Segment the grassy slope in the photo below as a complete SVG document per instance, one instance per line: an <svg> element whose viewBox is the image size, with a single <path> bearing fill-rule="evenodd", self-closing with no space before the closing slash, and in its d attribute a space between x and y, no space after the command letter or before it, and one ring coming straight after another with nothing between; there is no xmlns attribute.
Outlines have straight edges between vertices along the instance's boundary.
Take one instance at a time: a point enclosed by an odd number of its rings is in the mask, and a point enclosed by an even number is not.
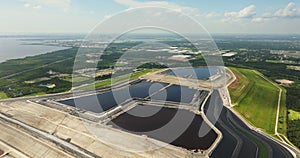
<svg viewBox="0 0 300 158"><path fill-rule="evenodd" d="M233 104L237 104L244 98L247 93L243 93L249 90L246 89L249 88L250 88L249 84L253 84L253 82L250 82L248 78L236 69L235 68L231 68L232 72L234 73L237 78L237 80L233 83L235 84L230 85L229 90L231 98Z"/></svg>
<svg viewBox="0 0 300 158"><path fill-rule="evenodd" d="M0 99L4 99L8 98L6 94L4 92L0 91Z"/></svg>
<svg viewBox="0 0 300 158"><path fill-rule="evenodd" d="M238 104L234 107L240 113L255 126L262 129L268 133L273 134L275 125L278 96L279 90L273 85L258 75L258 72L252 71L254 70L235 68L231 68L232 71L241 78L240 82L233 88L229 86L229 90L232 100L233 104ZM246 77L246 81L242 81L245 79Z"/></svg>

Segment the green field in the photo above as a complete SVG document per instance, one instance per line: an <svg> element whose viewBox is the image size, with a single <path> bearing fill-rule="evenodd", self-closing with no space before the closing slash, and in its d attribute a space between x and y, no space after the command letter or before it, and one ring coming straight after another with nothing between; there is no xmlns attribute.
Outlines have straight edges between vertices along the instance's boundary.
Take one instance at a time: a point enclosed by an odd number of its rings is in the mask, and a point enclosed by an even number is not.
<svg viewBox="0 0 300 158"><path fill-rule="evenodd" d="M287 61L275 60L266 60L266 62L271 63L280 64L278 63L291 64L295 64L297 63L290 61L292 62Z"/></svg>
<svg viewBox="0 0 300 158"><path fill-rule="evenodd" d="M266 60L266 62L273 63L285 63L279 60Z"/></svg>
<svg viewBox="0 0 300 158"><path fill-rule="evenodd" d="M228 88L229 90L232 101L232 103L236 105L234 108L245 118L252 124L257 127L270 134L274 134L275 123L276 119L277 105L278 99L279 89L261 77L259 72L252 70L248 69L234 68L230 68L235 74L239 80L238 82L234 83ZM286 127L285 120L278 126L282 128ZM283 112L281 112L284 116L284 108L282 108ZM285 129L282 129L281 132L285 131ZM285 93L285 91L282 92ZM285 95L282 96L285 97Z"/></svg>

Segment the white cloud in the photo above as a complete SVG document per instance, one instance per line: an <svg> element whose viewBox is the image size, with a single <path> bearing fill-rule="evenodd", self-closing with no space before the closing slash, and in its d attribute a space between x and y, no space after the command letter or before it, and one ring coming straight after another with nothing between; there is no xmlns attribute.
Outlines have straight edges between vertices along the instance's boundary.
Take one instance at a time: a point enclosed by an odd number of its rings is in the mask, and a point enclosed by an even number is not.
<svg viewBox="0 0 300 158"><path fill-rule="evenodd" d="M278 10L274 13L269 13L271 12L264 13L261 17L255 18L252 19L252 22L264 22L268 20L285 19L291 19L300 18L300 7L297 7L295 3L291 2L288 5L283 8Z"/></svg>
<svg viewBox="0 0 300 158"><path fill-rule="evenodd" d="M174 10L174 11L181 12L187 15L198 17L198 16L202 16L198 9L190 7L183 6L173 3L165 1L150 1L142 2L134 0L113 0L117 3L126 6L130 8L145 7L162 7ZM159 14L158 12L157 14Z"/></svg>
<svg viewBox="0 0 300 158"><path fill-rule="evenodd" d="M40 5L36 5L31 8L35 9L40 9L42 7Z"/></svg>
<svg viewBox="0 0 300 158"><path fill-rule="evenodd" d="M31 4L27 3L23 5L25 6L23 7L27 8L31 7Z"/></svg>
<svg viewBox="0 0 300 158"><path fill-rule="evenodd" d="M264 21L268 19L260 17L258 18L254 18L250 21L252 22L257 23L265 22Z"/></svg>
<svg viewBox="0 0 300 158"><path fill-rule="evenodd" d="M300 7L297 7L295 3L291 2L285 7L286 8L280 9L274 13L274 17L289 18L299 18L300 16Z"/></svg>
<svg viewBox="0 0 300 158"><path fill-rule="evenodd" d="M28 8L39 9L43 6L46 7L55 7L63 10L64 11L68 11L70 7L71 3L71 0L20 0L25 3L24 6L24 7Z"/></svg>
<svg viewBox="0 0 300 158"><path fill-rule="evenodd" d="M111 18L113 16L111 15L104 15L104 18L105 20Z"/></svg>
<svg viewBox="0 0 300 158"><path fill-rule="evenodd" d="M27 8L36 9L40 9L41 7L41 5L33 5L29 3L24 4L24 7Z"/></svg>
<svg viewBox="0 0 300 158"><path fill-rule="evenodd" d="M144 2L140 2L133 0L115 0L115 2L117 2L119 4L124 5L130 8L141 7L152 6L154 6L158 7L156 6L164 7L169 6L169 2L159 1L152 1Z"/></svg>
<svg viewBox="0 0 300 158"><path fill-rule="evenodd" d="M224 15L226 18L231 19L249 18L254 18L252 17L256 15L256 12L254 11L256 7L255 5L251 5L247 7L246 7L243 9L239 11L235 12L225 12Z"/></svg>
<svg viewBox="0 0 300 158"><path fill-rule="evenodd" d="M210 12L206 14L207 19L208 18L212 18L220 16L220 14L215 12Z"/></svg>
<svg viewBox="0 0 300 158"><path fill-rule="evenodd" d="M255 17L256 13L255 10L256 6L255 5L251 5L239 11L235 12L225 12L224 15L225 18L220 21L225 22L234 21L232 22L238 21L241 19L251 19L251 22L256 23L260 23L272 20L281 19L291 19L300 18L300 7L297 7L295 3L294 2L290 2L283 8L279 9L276 11L272 13L271 12L267 12L258 17Z"/></svg>

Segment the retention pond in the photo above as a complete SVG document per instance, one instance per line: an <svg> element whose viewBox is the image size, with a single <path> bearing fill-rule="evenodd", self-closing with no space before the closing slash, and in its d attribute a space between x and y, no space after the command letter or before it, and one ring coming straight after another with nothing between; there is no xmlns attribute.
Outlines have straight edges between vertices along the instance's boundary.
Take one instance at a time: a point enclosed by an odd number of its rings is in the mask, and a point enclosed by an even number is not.
<svg viewBox="0 0 300 158"><path fill-rule="evenodd" d="M171 75L184 78L189 78L203 80L209 79L209 77L216 75L220 73L221 73L219 68L215 67L198 67L196 68L185 68L169 69L163 72L162 73L162 74Z"/></svg>
<svg viewBox="0 0 300 158"><path fill-rule="evenodd" d="M205 150L209 148L214 142L217 137L217 135L203 120L201 116L187 110L148 105L137 105L137 106L113 119L108 124L114 127L128 132L140 135L145 135L155 139L161 141L180 147L185 148L189 150ZM208 133L204 133L199 132L201 128L209 128Z"/></svg>
<svg viewBox="0 0 300 158"><path fill-rule="evenodd" d="M120 104L129 99L134 98L145 98L154 93L158 91L169 84L165 83L153 82L148 82L144 80L140 81L142 82L135 83L125 87L118 89L110 91L105 92L103 93L86 96L79 97L70 99L64 100L59 101L60 103L79 108L84 110L91 111L96 113L100 113L104 111L106 111Z"/></svg>

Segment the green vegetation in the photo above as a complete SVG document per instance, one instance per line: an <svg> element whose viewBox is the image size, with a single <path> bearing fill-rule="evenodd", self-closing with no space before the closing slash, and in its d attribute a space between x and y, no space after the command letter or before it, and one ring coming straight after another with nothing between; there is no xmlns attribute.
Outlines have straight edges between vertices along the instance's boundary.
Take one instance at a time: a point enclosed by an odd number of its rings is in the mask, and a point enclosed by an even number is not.
<svg viewBox="0 0 300 158"><path fill-rule="evenodd" d="M300 120L300 112L299 112L292 110L288 110L288 116L289 120L293 120L292 121L296 120Z"/></svg>
<svg viewBox="0 0 300 158"><path fill-rule="evenodd" d="M0 64L0 91L4 92L7 97L10 98L34 95L38 95L52 93L67 91L71 89L71 82L64 80L58 76L54 75L67 74L71 74L73 70L73 64L78 48L69 48L71 49L61 50L54 52L18 59L9 60ZM56 74L49 73L50 70ZM50 85L48 86L42 86L40 85Z"/></svg>
<svg viewBox="0 0 300 158"><path fill-rule="evenodd" d="M291 64L295 64L293 62L289 61L275 60L266 60L266 62L271 63L278 63Z"/></svg>
<svg viewBox="0 0 300 158"><path fill-rule="evenodd" d="M24 83L20 83L18 84L19 86L17 87L9 88L5 90L6 95L11 98L25 96L37 95L46 94L56 93L63 92L70 90L72 86L72 83L67 81L62 80L58 78L53 78L51 79L46 81L42 81L37 83L32 83L28 84Z"/></svg>
<svg viewBox="0 0 300 158"><path fill-rule="evenodd" d="M160 63L149 62L151 63L146 63L142 65L141 64L138 68L137 66L138 69L144 68L147 69L162 68L167 68L167 66L159 64Z"/></svg>
<svg viewBox="0 0 300 158"><path fill-rule="evenodd" d="M153 72L160 70L161 69L155 68L157 69L145 69L135 72L131 74L127 74L113 78L113 79L110 78L102 81L98 81L94 84L96 85L91 85L84 87L80 88L80 90L91 90L95 88L99 88L111 85L112 84L113 84L124 81L131 79L135 79L148 73Z"/></svg>
<svg viewBox="0 0 300 158"><path fill-rule="evenodd" d="M288 120L288 129L287 134L288 138L295 146L299 148L300 146L300 136L299 132L300 133L299 129L300 125L300 121L299 119L297 120Z"/></svg>
<svg viewBox="0 0 300 158"><path fill-rule="evenodd" d="M80 85L95 79L87 77L79 76L72 80L73 67L75 58L77 54L78 48L74 47L69 49L56 51L54 52L18 59L9 60L0 64L0 86L1 98L12 98L26 96L31 96L45 94L62 92L69 91L72 87L72 82L78 83ZM101 60L98 64L98 70L109 68L113 68L114 65L117 59L123 54L119 52L124 48L129 47L136 45L136 43L129 44L125 42L126 43L121 43L113 44L105 50L106 52L101 56ZM98 49L90 48L82 48L81 51L92 55L98 53ZM106 79L111 77L109 76L102 76L96 78L97 81ZM91 58L83 56L80 62L84 62ZM88 68L90 66L87 62L84 68Z"/></svg>
<svg viewBox="0 0 300 158"><path fill-rule="evenodd" d="M287 134L287 114L286 97L286 91L287 93L286 89L282 88L280 89L282 89L281 104L279 114L278 125L278 129L277 129L279 133L283 134L285 137Z"/></svg>
<svg viewBox="0 0 300 158"><path fill-rule="evenodd" d="M4 99L8 98L6 94L4 92L0 91L0 99Z"/></svg>
<svg viewBox="0 0 300 158"><path fill-rule="evenodd" d="M228 66L244 68L257 70L273 81L280 79L285 79L290 80L296 82L293 84L280 89L284 90L283 91L281 100L280 115L279 114L278 130L282 135L286 135L289 140L296 146L300 149L300 120L292 120L288 119L288 110L292 110L300 113L300 72L295 68L299 67L300 58L285 54L272 54L270 50L288 50L286 51L299 50L300 46L292 42L272 42L253 43L248 41L249 45L248 43L242 41L243 45L240 45L241 43L235 41L233 42L228 42L232 44L223 43L222 49L226 48L232 51L238 52L238 54L232 57L224 58L226 65ZM240 51L238 48L247 48L247 50ZM252 45L256 43L255 46ZM218 44L218 45L220 49L220 45ZM281 137L285 139L285 137Z"/></svg>
<svg viewBox="0 0 300 158"><path fill-rule="evenodd" d="M283 63L279 60L266 60L266 62L273 63Z"/></svg>
<svg viewBox="0 0 300 158"><path fill-rule="evenodd" d="M248 120L255 126L261 128L268 133L273 134L275 125L278 97L279 89L273 85L260 76L259 73L254 70L237 68L231 68L234 72L238 72L246 77L249 81L237 83L236 87L230 88L229 86L229 91L232 97L233 103L238 103L235 109L239 112ZM244 95L237 96L238 92ZM240 78L244 78L242 75ZM236 74L237 76L240 74Z"/></svg>
<svg viewBox="0 0 300 158"><path fill-rule="evenodd" d="M70 49L57 51L55 52L32 56L21 59L14 59L6 61L7 62L0 63L0 77L10 78L10 76L14 76L15 79L28 78L32 78L31 75L34 75L34 77L39 73L45 74L50 68L51 70L63 73L71 73L72 71L74 58L75 58L78 48L72 48ZM46 70L45 72L41 71L39 70Z"/></svg>
<svg viewBox="0 0 300 158"><path fill-rule="evenodd" d="M252 84L254 83L252 82L250 82L249 79L235 68L231 68L232 72L234 73L236 77L236 81L232 84L231 85L229 88L231 99L233 104L239 104L242 99L248 94L243 92L247 92L247 88L252 87L247 85Z"/></svg>
<svg viewBox="0 0 300 158"><path fill-rule="evenodd" d="M287 120L287 126L288 124L287 132L287 136L290 141L296 146L299 148L300 148L300 128L299 130L300 124L300 119L295 119L293 118L297 118L298 115L296 113L300 114L300 88L295 86L293 87L288 87L287 90L287 106L289 114L288 113L289 118L292 116L293 119L288 119Z"/></svg>
<svg viewBox="0 0 300 158"><path fill-rule="evenodd" d="M106 80L99 83L97 83L95 84L95 88L99 88L105 86L106 86L117 83L118 82L125 81L129 79L135 79L146 74L150 72L154 72L159 70L161 69L145 69L141 71L140 71L130 74L124 75L111 79Z"/></svg>

